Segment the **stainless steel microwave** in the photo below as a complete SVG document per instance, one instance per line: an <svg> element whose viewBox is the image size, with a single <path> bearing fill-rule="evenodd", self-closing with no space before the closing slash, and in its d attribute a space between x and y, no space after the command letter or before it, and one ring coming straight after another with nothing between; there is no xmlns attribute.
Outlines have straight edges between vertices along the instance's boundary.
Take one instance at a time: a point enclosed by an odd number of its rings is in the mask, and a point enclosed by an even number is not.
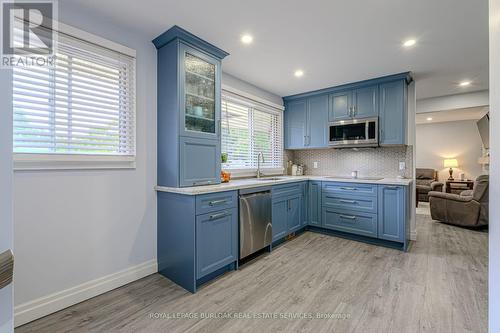
<svg viewBox="0 0 500 333"><path fill-rule="evenodd" d="M365 119L357 119L343 120L329 123L329 146L335 148L364 147L375 147L379 145L378 124L378 118L367 118Z"/></svg>

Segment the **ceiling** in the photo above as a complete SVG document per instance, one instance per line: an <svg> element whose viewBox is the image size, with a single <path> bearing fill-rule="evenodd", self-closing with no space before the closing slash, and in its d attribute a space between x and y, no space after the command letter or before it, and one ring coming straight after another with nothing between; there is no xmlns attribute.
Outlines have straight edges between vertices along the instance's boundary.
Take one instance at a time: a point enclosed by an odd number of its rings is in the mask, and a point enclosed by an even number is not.
<svg viewBox="0 0 500 333"><path fill-rule="evenodd" d="M490 107L473 107L467 108L448 110L424 113L416 113L416 124L428 124L445 122L467 120L478 120L488 113ZM427 119L431 118L431 120Z"/></svg>
<svg viewBox="0 0 500 333"><path fill-rule="evenodd" d="M488 0L391 0L377 1L355 0L290 0L286 1L270 0L214 0L210 1L194 0L72 0L72 4L84 7L87 11L94 12L121 26L136 30L152 39L174 25L180 26L230 53L223 63L223 71L278 95L283 96L406 71L413 71L417 86L417 99L488 89ZM253 34L254 42L250 45L242 45L240 38L243 33ZM401 42L409 38L417 38L417 44L409 49L402 48ZM302 78L295 78L292 73L299 68L306 72ZM465 88L458 87L457 83L463 80L471 80L472 84Z"/></svg>

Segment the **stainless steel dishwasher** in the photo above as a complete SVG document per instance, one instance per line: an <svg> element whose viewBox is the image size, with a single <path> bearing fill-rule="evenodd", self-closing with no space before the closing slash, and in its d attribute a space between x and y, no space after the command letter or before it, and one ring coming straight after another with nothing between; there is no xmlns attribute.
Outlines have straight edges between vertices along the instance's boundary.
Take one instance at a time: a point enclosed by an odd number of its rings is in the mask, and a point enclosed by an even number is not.
<svg viewBox="0 0 500 333"><path fill-rule="evenodd" d="M265 190L260 189L243 193L240 192L239 201L240 223L240 251L239 258L242 259L270 245L272 241L272 208L271 193L270 188Z"/></svg>

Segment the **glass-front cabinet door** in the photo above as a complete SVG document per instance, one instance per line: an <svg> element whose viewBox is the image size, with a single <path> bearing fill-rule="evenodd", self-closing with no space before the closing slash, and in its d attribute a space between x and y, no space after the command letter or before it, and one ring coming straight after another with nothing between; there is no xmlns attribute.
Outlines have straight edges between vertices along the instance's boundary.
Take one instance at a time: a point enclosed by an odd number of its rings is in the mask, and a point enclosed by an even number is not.
<svg viewBox="0 0 500 333"><path fill-rule="evenodd" d="M182 74L183 89L183 103L182 110L183 117L181 126L185 136L189 136L211 138L215 138L219 136L220 102L220 62L203 53L189 47L185 46L182 49L184 70Z"/></svg>

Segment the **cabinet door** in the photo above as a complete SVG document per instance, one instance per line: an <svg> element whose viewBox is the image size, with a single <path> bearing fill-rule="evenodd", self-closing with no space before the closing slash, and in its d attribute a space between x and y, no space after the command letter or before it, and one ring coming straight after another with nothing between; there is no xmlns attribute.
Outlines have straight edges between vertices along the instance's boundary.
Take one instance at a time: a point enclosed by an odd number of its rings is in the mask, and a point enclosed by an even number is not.
<svg viewBox="0 0 500 333"><path fill-rule="evenodd" d="M213 139L219 137L220 131L219 125L220 121L220 61L184 44L181 44L180 51L180 63L181 69L179 74L180 88L181 93L180 108L181 113L180 120L181 136L187 136Z"/></svg>
<svg viewBox="0 0 500 333"><path fill-rule="evenodd" d="M237 218L238 215L236 207L232 209L225 210L197 216L196 221L196 256L197 278L198 279L223 267L237 260L237 247L238 231Z"/></svg>
<svg viewBox="0 0 500 333"><path fill-rule="evenodd" d="M399 242L405 242L405 220L406 214L405 210L406 205L405 192L405 187L401 186L391 186L379 185L379 196L378 201L379 205L378 214L378 237L382 239Z"/></svg>
<svg viewBox="0 0 500 333"><path fill-rule="evenodd" d="M344 91L346 92L341 92L330 95L330 100L329 115L328 117L329 121L333 121L351 119L352 95L352 91Z"/></svg>
<svg viewBox="0 0 500 333"><path fill-rule="evenodd" d="M407 143L407 117L406 98L407 91L405 80L401 80L380 85L380 115L379 119L380 135L380 145L403 145Z"/></svg>
<svg viewBox="0 0 500 333"><path fill-rule="evenodd" d="M354 118L360 118L377 117L379 113L378 92L378 86L371 86L354 90L353 94Z"/></svg>
<svg viewBox="0 0 500 333"><path fill-rule="evenodd" d="M181 187L215 184L220 183L220 142L217 140L210 140L185 137L180 137L180 153L179 151L180 159L180 180L179 182Z"/></svg>
<svg viewBox="0 0 500 333"><path fill-rule="evenodd" d="M298 195L289 197L288 202L288 216L287 225L288 233L296 231L301 228L302 213L302 195Z"/></svg>
<svg viewBox="0 0 500 333"><path fill-rule="evenodd" d="M293 101L288 103L286 107L284 115L285 119L285 149L291 149L304 148L306 143L306 122L307 104L306 100L300 100L298 101Z"/></svg>
<svg viewBox="0 0 500 333"><path fill-rule="evenodd" d="M308 191L309 183L310 182L306 181L301 183L302 194L301 201L301 225L305 227L308 223L309 217L308 212L309 208L308 201Z"/></svg>
<svg viewBox="0 0 500 333"><path fill-rule="evenodd" d="M287 235L287 230L288 208L288 201L286 197L282 199L273 200L272 213L272 232L273 238L272 236L273 241L279 240Z"/></svg>
<svg viewBox="0 0 500 333"><path fill-rule="evenodd" d="M308 148L326 148L328 144L327 132L328 128L328 113L329 105L328 95L324 95L322 96L312 97L308 99L307 122L307 144Z"/></svg>
<svg viewBox="0 0 500 333"><path fill-rule="evenodd" d="M308 221L309 225L317 226L321 226L321 182L314 181L309 182L308 201L309 202L308 209L309 217Z"/></svg>

